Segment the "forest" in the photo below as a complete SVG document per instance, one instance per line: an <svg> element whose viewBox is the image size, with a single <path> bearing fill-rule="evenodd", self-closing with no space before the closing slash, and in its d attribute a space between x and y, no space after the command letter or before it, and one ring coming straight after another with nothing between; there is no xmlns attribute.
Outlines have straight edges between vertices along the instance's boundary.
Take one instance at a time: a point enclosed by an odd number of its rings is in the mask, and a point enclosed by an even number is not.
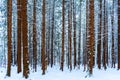
<svg viewBox="0 0 120 80"><path fill-rule="evenodd" d="M60 71L65 72L63 71L69 70L71 74L73 70L81 70L81 72L85 72L87 76L92 77L94 74L94 70L101 70L105 71L113 69L120 73L119 68L120 70L120 12L120 0L0 0L0 69L0 75L4 72L4 79L0 76L0 80L6 80L6 77L12 77L13 68L18 75L22 73L22 77L26 79L33 80L37 78L29 79L31 74L38 72L38 73L43 76L48 74L50 69L55 69L55 67ZM1 71L3 67L5 70ZM80 80L78 76L78 79L73 80ZM43 80L47 80L44 77ZM13 80L12 78L7 80ZM58 73L53 73L56 74ZM40 80L42 79L37 79ZM47 79L50 80L52 79Z"/></svg>

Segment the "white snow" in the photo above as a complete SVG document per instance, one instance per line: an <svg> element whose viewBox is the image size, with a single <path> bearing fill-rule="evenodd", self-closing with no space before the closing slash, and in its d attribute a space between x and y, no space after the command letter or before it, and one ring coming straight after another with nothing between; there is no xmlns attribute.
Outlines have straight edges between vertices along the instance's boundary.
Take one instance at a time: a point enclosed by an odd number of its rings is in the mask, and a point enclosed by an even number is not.
<svg viewBox="0 0 120 80"><path fill-rule="evenodd" d="M30 74L28 79L23 78L22 73L18 74L17 75L16 68L17 67L12 67L11 73L11 77L7 77L5 76L6 74L6 68L0 67L0 80L120 80L120 71L116 70L118 69L113 69L109 68L105 71L103 70L99 70L96 68L95 68L92 76L91 77L87 76L86 78L87 73L88 74L87 72L83 72L83 68L79 69L81 70L77 69L71 71L71 72L66 68L63 72L59 70L59 67L57 66L52 68L48 67L48 70L47 70L45 75L40 74L42 73L40 66L39 68L38 66L38 70L37 72L33 72L33 70L30 71Z"/></svg>

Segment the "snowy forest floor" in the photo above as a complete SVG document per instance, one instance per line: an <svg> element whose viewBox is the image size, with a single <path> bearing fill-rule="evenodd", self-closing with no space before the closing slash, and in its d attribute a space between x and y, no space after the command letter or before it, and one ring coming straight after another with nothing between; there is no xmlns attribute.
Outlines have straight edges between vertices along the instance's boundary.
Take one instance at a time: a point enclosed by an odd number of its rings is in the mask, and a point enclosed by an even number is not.
<svg viewBox="0 0 120 80"><path fill-rule="evenodd" d="M82 67L79 69L74 69L70 72L67 68L65 69L64 70L62 73L61 69L60 71L58 66L54 66L53 68L48 67L48 68L45 75L40 74L42 73L42 72L40 67L39 66L37 72L33 72L33 70L30 70L30 74L28 79L26 79L22 77L22 73L18 74L17 73L16 67L12 67L11 73L11 77L8 77L4 76L6 75L6 68L2 67L0 67L0 80L120 80L120 71L119 71L116 69L107 68L106 72L104 69L100 70L99 70L96 68L94 68L93 74L90 78L89 76L87 77L85 76L89 73L85 72L83 72L83 67Z"/></svg>

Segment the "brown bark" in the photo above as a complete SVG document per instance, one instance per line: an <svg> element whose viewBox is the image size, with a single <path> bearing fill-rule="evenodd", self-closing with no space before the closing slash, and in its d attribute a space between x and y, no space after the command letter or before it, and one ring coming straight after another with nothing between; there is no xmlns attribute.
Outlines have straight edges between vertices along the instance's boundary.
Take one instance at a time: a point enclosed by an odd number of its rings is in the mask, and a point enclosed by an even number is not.
<svg viewBox="0 0 120 80"><path fill-rule="evenodd" d="M21 1L22 11L22 15L21 13L22 17L22 29L21 27L22 33L22 38L23 52L23 76L26 78L28 78L29 69L29 65L28 52L28 38L27 33L28 31L27 26L28 28L27 19L27 0L23 0Z"/></svg>
<svg viewBox="0 0 120 80"><path fill-rule="evenodd" d="M69 42L70 46L70 72L72 69L72 0L70 0L70 42L69 40L70 44Z"/></svg>
<svg viewBox="0 0 120 80"><path fill-rule="evenodd" d="M12 0L8 0L7 3L7 35L8 41L7 45L8 49L8 58L7 71L7 76L11 76L11 67L12 53L12 43L11 45L12 41Z"/></svg>
<svg viewBox="0 0 120 80"><path fill-rule="evenodd" d="M21 71L21 19L22 21L21 14L21 0L17 0L17 29L18 27L17 32L17 64L18 68L17 66L17 72L20 73Z"/></svg>
<svg viewBox="0 0 120 80"><path fill-rule="evenodd" d="M46 9L45 10L46 6L45 8L46 0L43 0L42 11L42 37L41 50L41 56L42 60L41 58L42 62L41 60L42 64L42 69L43 71L42 73L44 76L45 72L45 30L46 32L45 27L46 27L45 23L45 19Z"/></svg>
<svg viewBox="0 0 120 80"><path fill-rule="evenodd" d="M101 34L102 22L102 1L99 1L100 5L100 9L99 12L100 10L99 17L99 22L98 35L98 42L97 47L98 45L97 49L98 53L97 51L97 60L98 68L101 69Z"/></svg>
<svg viewBox="0 0 120 80"><path fill-rule="evenodd" d="M33 13L33 68L35 69L35 73L37 69L37 41L36 37L37 39L36 28L36 0L34 0Z"/></svg>
<svg viewBox="0 0 120 80"><path fill-rule="evenodd" d="M65 7L64 9L65 1L66 0L62 0L62 51L61 60L61 64L60 68L63 72L64 62L64 34L65 34L64 29L65 23L64 25L65 19L64 13L65 13L64 11Z"/></svg>
<svg viewBox="0 0 120 80"><path fill-rule="evenodd" d="M94 0L89 0L90 2L89 8L90 12L89 17L90 21L89 19L89 36L90 34L89 41L88 53L89 57L89 72L91 75L93 71L94 57Z"/></svg>

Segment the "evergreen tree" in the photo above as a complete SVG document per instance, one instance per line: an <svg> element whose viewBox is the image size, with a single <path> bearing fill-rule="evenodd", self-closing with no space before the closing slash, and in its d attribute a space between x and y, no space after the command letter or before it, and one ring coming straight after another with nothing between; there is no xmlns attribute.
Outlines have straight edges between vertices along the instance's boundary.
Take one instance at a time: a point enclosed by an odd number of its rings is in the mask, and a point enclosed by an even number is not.
<svg viewBox="0 0 120 80"><path fill-rule="evenodd" d="M43 0L42 11L42 37L41 50L41 56L42 60L41 58L42 64L42 69L43 71L42 73L44 76L45 72L45 28L46 30L45 26L46 28L45 21L45 17L46 11L46 7L45 3L46 5L46 0Z"/></svg>
<svg viewBox="0 0 120 80"><path fill-rule="evenodd" d="M22 0L21 2L22 12L21 10L22 23L21 22L22 26L21 28L22 34L22 40L23 54L23 76L26 78L28 78L29 70L29 64L28 51L28 38L27 34L28 30L27 27L28 29L27 16L27 0Z"/></svg>
<svg viewBox="0 0 120 80"><path fill-rule="evenodd" d="M7 3L7 36L8 40L7 45L8 49L8 53L7 56L8 54L8 58L7 71L7 76L11 76L11 67L12 53L12 43L11 45L12 41L12 0L8 0Z"/></svg>

